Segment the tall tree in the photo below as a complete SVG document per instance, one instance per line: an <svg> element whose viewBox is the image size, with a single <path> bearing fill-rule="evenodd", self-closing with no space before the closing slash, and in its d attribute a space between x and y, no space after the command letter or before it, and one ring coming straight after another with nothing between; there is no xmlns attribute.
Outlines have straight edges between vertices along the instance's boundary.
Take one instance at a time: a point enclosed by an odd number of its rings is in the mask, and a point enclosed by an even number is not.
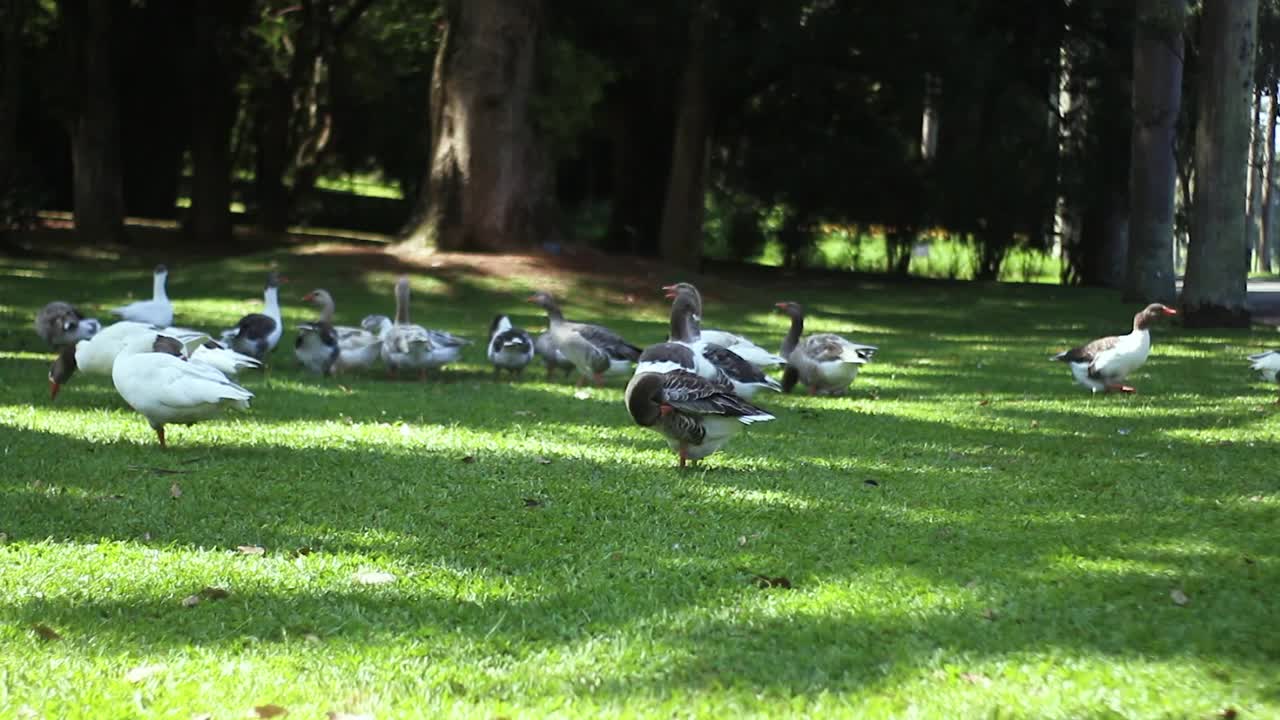
<svg viewBox="0 0 1280 720"><path fill-rule="evenodd" d="M1262 251L1267 255L1268 268L1279 250L1280 237L1276 237L1280 218L1280 170L1277 166L1279 158L1276 148L1278 114L1280 103L1280 79L1276 79L1270 87L1270 100L1265 138L1264 179L1264 192L1262 206Z"/></svg>
<svg viewBox="0 0 1280 720"><path fill-rule="evenodd" d="M232 236L232 218L231 213L233 160L231 146L231 136L238 109L238 98L235 85L238 76L237 39L247 11L247 3L242 0L196 0L194 11L194 39L191 62L192 92L190 98L192 136L192 202L186 224L188 233L202 243L216 247L228 244Z"/></svg>
<svg viewBox="0 0 1280 720"><path fill-rule="evenodd" d="M677 112L670 170L660 232L660 248L663 259L674 266L687 269L697 269L701 259L704 200L706 185L709 121L709 109L704 9L695 6L690 18L688 52L681 82L679 106Z"/></svg>
<svg viewBox="0 0 1280 720"><path fill-rule="evenodd" d="M431 245L450 250L495 250L532 246L556 233L552 180L546 150L534 121L531 103L535 89L535 61L543 20L543 0L449 0L444 3L445 27L433 74L430 105L432 139L427 181L422 185L417 213L404 234L403 244L410 247Z"/></svg>
<svg viewBox="0 0 1280 720"><path fill-rule="evenodd" d="M62 14L65 49L70 55L70 65L78 86L77 103L69 120L73 170L73 193L75 225L80 238L95 242L116 242L124 239L124 198L118 79L116 69L115 26L119 9L117 0L63 0L59 7Z"/></svg>
<svg viewBox="0 0 1280 720"><path fill-rule="evenodd" d="M1196 136L1196 182L1194 192L1194 211L1183 298L1186 325L1194 327L1247 327L1251 316L1246 308L1246 282L1248 271L1248 249L1245 231L1245 185L1250 137L1249 95L1252 83L1256 44L1257 0L1205 0L1201 29L1200 48L1202 67L1197 84L1199 108Z"/></svg>
<svg viewBox="0 0 1280 720"><path fill-rule="evenodd" d="M1175 150L1178 114L1181 106L1184 43L1182 34L1187 8L1183 0L1138 0L1133 51L1133 118L1130 171L1130 217L1126 280L1123 295L1125 301L1173 303L1176 296L1173 261L1174 195L1177 173Z"/></svg>
<svg viewBox="0 0 1280 720"><path fill-rule="evenodd" d="M1248 158L1246 213L1246 246L1253 261L1253 267L1263 271L1269 271L1269 261L1260 245L1263 239L1262 226L1263 211L1262 204L1264 199L1263 184L1266 177L1263 166L1266 158L1264 139L1266 116L1263 110L1264 100L1262 84L1256 84L1253 92L1252 119L1250 126L1250 142Z"/></svg>

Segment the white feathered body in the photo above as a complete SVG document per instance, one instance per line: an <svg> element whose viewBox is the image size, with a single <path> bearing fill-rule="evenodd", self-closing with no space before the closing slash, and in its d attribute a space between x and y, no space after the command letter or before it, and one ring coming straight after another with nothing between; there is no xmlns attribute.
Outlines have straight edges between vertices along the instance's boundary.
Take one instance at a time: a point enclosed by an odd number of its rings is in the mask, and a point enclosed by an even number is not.
<svg viewBox="0 0 1280 720"><path fill-rule="evenodd" d="M214 417L226 407L247 409L254 394L229 380L215 368L163 353L139 352L118 356L111 374L116 390L130 406L145 417L154 429L168 424L188 424Z"/></svg>
<svg viewBox="0 0 1280 720"><path fill-rule="evenodd" d="M1277 382L1280 378L1280 351L1273 350L1248 356L1252 370L1257 371L1265 379L1272 382Z"/></svg>

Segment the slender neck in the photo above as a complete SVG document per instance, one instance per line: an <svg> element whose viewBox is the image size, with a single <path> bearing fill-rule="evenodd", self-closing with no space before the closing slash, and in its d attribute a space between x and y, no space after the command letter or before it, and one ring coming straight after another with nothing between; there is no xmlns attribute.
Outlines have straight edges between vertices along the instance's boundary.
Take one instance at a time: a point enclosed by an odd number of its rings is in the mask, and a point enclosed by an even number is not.
<svg viewBox="0 0 1280 720"><path fill-rule="evenodd" d="M166 275L161 273L153 274L153 299L162 301L167 300L166 290L165 289Z"/></svg>
<svg viewBox="0 0 1280 720"><path fill-rule="evenodd" d="M550 326L555 327L561 324L564 320L563 314L558 305L552 303L545 306Z"/></svg>
<svg viewBox="0 0 1280 720"><path fill-rule="evenodd" d="M278 287L270 286L264 291L264 304L265 302L264 314L277 319L281 316L278 298Z"/></svg>
<svg viewBox="0 0 1280 720"><path fill-rule="evenodd" d="M410 320L409 297L409 293L407 284L401 284L396 286L396 309L395 324L409 324Z"/></svg>
<svg viewBox="0 0 1280 720"><path fill-rule="evenodd" d="M692 343L700 340L700 323L696 320L692 308L687 304L678 302L673 305L670 320L670 339L675 342Z"/></svg>
<svg viewBox="0 0 1280 720"><path fill-rule="evenodd" d="M782 346L784 355L789 354L790 351L796 347L803 332L804 319L802 314L791 315L791 324L788 332L783 341Z"/></svg>
<svg viewBox="0 0 1280 720"><path fill-rule="evenodd" d="M335 307L333 302L330 298L322 302L319 320L320 322L332 324Z"/></svg>

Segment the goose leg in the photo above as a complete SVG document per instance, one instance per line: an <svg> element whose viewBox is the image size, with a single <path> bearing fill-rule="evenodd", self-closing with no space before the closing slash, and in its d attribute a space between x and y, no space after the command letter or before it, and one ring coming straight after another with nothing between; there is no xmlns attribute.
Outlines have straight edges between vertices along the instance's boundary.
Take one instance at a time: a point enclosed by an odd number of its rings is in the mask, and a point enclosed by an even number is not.
<svg viewBox="0 0 1280 720"><path fill-rule="evenodd" d="M418 377L419 381L426 381L427 377L427 371L425 367L421 367L419 370Z"/></svg>
<svg viewBox="0 0 1280 720"><path fill-rule="evenodd" d="M594 374L594 382L597 387L602 387L605 382L603 373L598 372Z"/></svg>
<svg viewBox="0 0 1280 720"><path fill-rule="evenodd" d="M164 426L156 426L154 429L158 438L160 446L163 448L167 448L166 441Z"/></svg>
<svg viewBox="0 0 1280 720"><path fill-rule="evenodd" d="M682 444L678 452L679 459L679 463L678 467L683 470L687 467L688 457L688 451L686 446Z"/></svg>

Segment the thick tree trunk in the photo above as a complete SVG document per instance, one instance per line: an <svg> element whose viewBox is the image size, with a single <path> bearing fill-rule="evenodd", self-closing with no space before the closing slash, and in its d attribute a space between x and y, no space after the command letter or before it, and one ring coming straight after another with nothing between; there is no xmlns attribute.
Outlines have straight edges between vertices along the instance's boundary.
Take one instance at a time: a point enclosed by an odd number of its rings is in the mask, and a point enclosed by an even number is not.
<svg viewBox="0 0 1280 720"><path fill-rule="evenodd" d="M1262 85L1255 86L1252 108L1252 120L1250 124L1250 138L1249 161L1247 178L1246 243L1252 262L1250 266L1261 270L1268 264L1259 246L1262 239L1262 212L1265 151L1263 144L1264 125L1265 117L1262 112L1263 98Z"/></svg>
<svg viewBox="0 0 1280 720"><path fill-rule="evenodd" d="M431 91L432 139L427 181L423 185L416 218L405 231L403 245L413 247L434 245L448 250L499 250L531 246L555 237L554 192L549 157L534 125L530 101L534 90L535 64L543 20L543 0L449 0L445 5L447 27L436 58Z"/></svg>
<svg viewBox="0 0 1280 720"><path fill-rule="evenodd" d="M1196 138L1196 180L1194 192L1195 207L1183 297L1186 325L1193 327L1248 327L1250 316L1246 306L1246 281L1248 273L1248 247L1245 242L1245 188L1249 141L1249 97L1256 45L1257 0L1205 0L1200 46L1203 65L1197 83L1199 108Z"/></svg>
<svg viewBox="0 0 1280 720"><path fill-rule="evenodd" d="M73 170L73 199L75 224L79 237L88 242L117 242L125 240L122 154L114 39L116 4L113 0L88 0L88 2L68 2L62 7L77 17L72 22L80 22L82 45L79 49L77 68L81 79L80 108L71 123L71 143Z"/></svg>
<svg viewBox="0 0 1280 720"><path fill-rule="evenodd" d="M1264 167L1265 171L1263 209L1262 248L1267 257L1268 269L1274 265L1280 250L1280 237L1276 236L1280 219L1280 169L1276 149L1278 113L1280 113L1280 80L1277 80L1270 89L1270 102L1267 124Z"/></svg>
<svg viewBox="0 0 1280 720"><path fill-rule="evenodd" d="M697 269L701 260L706 175L708 160L709 106L705 40L705 20L700 9L695 9L690 23L688 55L681 83L679 106L676 119L670 175L668 181L660 234L661 257L673 266L688 269Z"/></svg>
<svg viewBox="0 0 1280 720"><path fill-rule="evenodd" d="M226 46L243 16L243 3L224 0L196 0L194 38L192 53L192 92L190 96L192 131L191 151L193 170L191 194L192 201L186 224L187 233L198 243L215 246L224 246L230 243L232 235L231 180L233 161L231 150L231 135L237 111L237 97L234 85L236 77L231 47Z"/></svg>
<svg viewBox="0 0 1280 720"><path fill-rule="evenodd" d="M273 71L265 88L258 92L255 101L257 119L256 128L255 174L256 224L264 231L276 233L285 231L288 227L291 208L290 194L284 180L289 162L289 136L290 94L288 80Z"/></svg>
<svg viewBox="0 0 1280 720"><path fill-rule="evenodd" d="M1181 1L1138 0L1133 53L1133 120L1129 185L1130 189L1130 215L1126 281L1123 296L1126 301L1174 303L1176 294L1173 260L1174 200L1177 165L1175 155L1176 130L1181 101L1184 44L1182 35L1187 6Z"/></svg>
<svg viewBox="0 0 1280 720"><path fill-rule="evenodd" d="M16 178L17 164L17 125L22 86L22 30L25 19L27 0L6 0L0 7L0 24L0 41L3 45L0 61L0 200L7 194Z"/></svg>

